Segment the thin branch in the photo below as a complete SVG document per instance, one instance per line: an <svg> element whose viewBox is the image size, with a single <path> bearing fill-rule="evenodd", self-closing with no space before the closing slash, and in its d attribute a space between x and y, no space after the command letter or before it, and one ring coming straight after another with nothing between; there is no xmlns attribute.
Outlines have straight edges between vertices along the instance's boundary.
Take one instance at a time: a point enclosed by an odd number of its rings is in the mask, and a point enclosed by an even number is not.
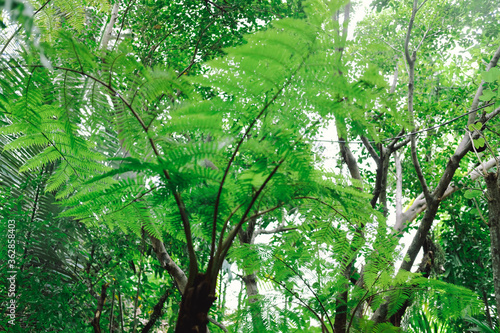
<svg viewBox="0 0 500 333"><path fill-rule="evenodd" d="M469 125L474 123L476 118L476 112L473 111L478 108L479 102L483 92L483 86L485 82L486 81L482 80L477 90L472 103L471 106L471 110L473 110L469 113L468 124ZM499 47L494 54L490 62L487 67L486 71L488 71L496 66L500 58L500 47Z"/></svg>
<svg viewBox="0 0 500 333"><path fill-rule="evenodd" d="M383 42L395 51L398 52L402 52L399 50L391 44L383 39L381 38L380 40Z"/></svg>
<svg viewBox="0 0 500 333"><path fill-rule="evenodd" d="M181 77L184 74L194 65L197 53L198 53L200 43L203 36L208 29L215 21L216 20L211 20L204 29L200 31L200 34L196 44L195 47L190 63L185 69L178 74L177 78Z"/></svg>
<svg viewBox="0 0 500 333"><path fill-rule="evenodd" d="M356 313L361 305L365 300L369 298L367 296L370 290L370 288L367 288L365 293L362 297L357 304L355 308L352 312L353 315L352 315L347 328L346 332L350 332L350 328L352 325L353 320L355 316L354 314ZM377 276L375 280L373 282L371 288L373 288L373 287L377 281L378 281L382 274L382 272L385 272L385 270L382 270Z"/></svg>
<svg viewBox="0 0 500 333"><path fill-rule="evenodd" d="M159 318L161 317L161 313L165 302L168 298L170 295L170 290L167 290L160 298L158 302L154 305L153 312L149 320L143 328L141 332L142 333L148 333L154 325Z"/></svg>
<svg viewBox="0 0 500 333"><path fill-rule="evenodd" d="M396 221L400 221L401 220L402 210L402 186L403 178L402 167L400 159L398 155L397 150L394 154L395 159L396 175L396 195L395 193L396 199Z"/></svg>
<svg viewBox="0 0 500 333"><path fill-rule="evenodd" d="M300 64L290 76L288 80L283 85L276 93L270 101L264 105L262 109L249 125L245 132L239 141L227 165L219 187L216 199L214 206L214 213L212 225L211 245L209 261L211 264L215 251L216 233L216 229L218 213L219 206L223 188L226 179L228 175L233 162L241 146L246 138L257 122L260 118L277 98L282 92L290 83L295 74L301 69L304 63L305 57ZM222 240L227 226L225 223L222 229L219 244L219 248L222 244Z"/></svg>
<svg viewBox="0 0 500 333"><path fill-rule="evenodd" d="M411 155L415 170L417 174L417 176L421 185L424 196L428 204L433 200L433 196L431 195L430 190L428 186L419 163L418 160L416 149L416 141L414 136L412 136L411 139Z"/></svg>
<svg viewBox="0 0 500 333"><path fill-rule="evenodd" d="M306 302L302 300L296 292L294 292L287 287L279 281L270 276L265 277L274 282L290 293L293 296L306 308L317 318L322 325L324 329L328 331L326 326L322 318L320 317L318 313L313 310Z"/></svg>
<svg viewBox="0 0 500 333"><path fill-rule="evenodd" d="M214 258L217 258L209 273L210 274L215 277L220 268L223 259L226 255L234 239L245 222L247 221L247 217L254 204L259 196L263 191L267 185L284 161L286 159L282 158L274 168L256 192L239 222L233 230L229 233L227 237L218 248ZM221 233L221 242L223 239L223 233Z"/></svg>
<svg viewBox="0 0 500 333"><path fill-rule="evenodd" d="M395 151L396 151L405 146L409 143L411 139L410 138L409 136L408 138L407 138L399 143L394 145L392 149L390 150Z"/></svg>
<svg viewBox="0 0 500 333"><path fill-rule="evenodd" d="M116 213L124 209L140 199L144 196L150 193L158 187L155 186L145 192L140 194L140 195L125 205L120 208L116 210L105 214L106 215L111 215Z"/></svg>
<svg viewBox="0 0 500 333"><path fill-rule="evenodd" d="M101 295L99 297L97 308L95 312L94 316L91 322L92 327L93 325L94 331L96 333L101 333L102 331L100 325L100 320L104 305L106 297L107 297L106 291L109 285L109 283L107 283L102 285L101 291Z"/></svg>
<svg viewBox="0 0 500 333"><path fill-rule="evenodd" d="M157 43L151 48L147 56L145 57L144 61L145 63L147 59L151 59L152 57L152 55L161 44L175 31L179 28L179 26L175 26L170 30L169 30L165 36Z"/></svg>
<svg viewBox="0 0 500 333"><path fill-rule="evenodd" d="M409 43L416 13L417 11L417 0L414 0L412 13L407 32L405 42L405 57L408 64L409 79L408 88L408 110L410 118L410 122L412 127L412 132L410 136L411 146L411 153L412 161L424 194L424 197L429 205L433 199L419 163L416 148L415 127L414 112L413 108L414 88L415 77L414 68L416 60L416 50L413 51L411 57L409 51Z"/></svg>
<svg viewBox="0 0 500 333"><path fill-rule="evenodd" d="M360 136L361 140L367 149L371 156L375 161L377 164L377 166L380 162L380 157L375 150L368 140L365 136Z"/></svg>
<svg viewBox="0 0 500 333"><path fill-rule="evenodd" d="M415 51L418 51L422 45L426 37L432 26L433 25L429 24L429 28L425 31L424 35L419 43L416 48Z"/></svg>
<svg viewBox="0 0 500 333"><path fill-rule="evenodd" d="M294 197L293 200L306 199L313 200L318 202L330 208L334 211L339 215L343 217L346 221L346 222L350 223L348 218L343 214L339 212L336 208L329 204L321 200L321 199L309 196L302 196L300 197Z"/></svg>
<svg viewBox="0 0 500 333"><path fill-rule="evenodd" d="M467 131L467 135L468 134L470 139L472 143L472 148L475 154L478 159L478 160L481 165L485 176L487 175L487 171L485 170L483 162L478 153L473 142L473 138L470 132L471 131Z"/></svg>
<svg viewBox="0 0 500 333"><path fill-rule="evenodd" d="M317 294L312 288L306 280L292 267L285 262L285 261L273 254L273 258L274 257L280 261L296 275L306 286L311 292L314 296L323 310L323 311L326 316L329 323L333 330L333 325L329 315L323 304L323 303L319 298Z"/></svg>
<svg viewBox="0 0 500 333"><path fill-rule="evenodd" d="M6 49L7 47L13 39L20 31L22 29L22 25L18 27L18 28L11 36L6 42L6 44L5 44L0 52L0 55L2 55ZM35 17L40 11L44 9L44 7L52 1L53 0L48 0L33 14L33 17Z"/></svg>
<svg viewBox="0 0 500 333"><path fill-rule="evenodd" d="M122 21L122 23L118 32L116 39L116 41L113 46L112 51L113 52L117 45L119 41L119 39L124 27L127 15L131 7L135 4L135 0L134 0L130 2L129 6L128 6L123 14Z"/></svg>
<svg viewBox="0 0 500 333"><path fill-rule="evenodd" d="M227 333L228 331L226 327L221 323L212 318L212 317L209 316L207 317L209 322L215 325L221 329L222 331Z"/></svg>
<svg viewBox="0 0 500 333"><path fill-rule="evenodd" d="M257 236L263 234L275 234L277 233L290 231L299 229L297 228L299 227L286 227L282 226L270 230L262 229L256 230L254 234Z"/></svg>
<svg viewBox="0 0 500 333"><path fill-rule="evenodd" d="M427 1L428 0L424 0L418 7L416 11L418 12L421 8Z"/></svg>
<svg viewBox="0 0 500 333"><path fill-rule="evenodd" d="M275 206L264 210L257 213L247 218L246 221L254 219L267 213L275 210L284 206L285 204L286 203L282 203L280 204Z"/></svg>

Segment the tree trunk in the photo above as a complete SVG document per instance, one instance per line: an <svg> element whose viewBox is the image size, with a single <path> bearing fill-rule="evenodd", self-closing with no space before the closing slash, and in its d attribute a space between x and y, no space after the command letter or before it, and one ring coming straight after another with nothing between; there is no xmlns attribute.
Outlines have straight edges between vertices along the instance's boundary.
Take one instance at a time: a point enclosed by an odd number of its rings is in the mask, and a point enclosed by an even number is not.
<svg viewBox="0 0 500 333"><path fill-rule="evenodd" d="M342 292L337 296L336 305L336 310L334 326L334 333L345 333L347 328L348 318L348 310L347 301L348 303L349 281L350 275L353 264L352 260L346 267L343 272L343 276L346 282L342 286Z"/></svg>
<svg viewBox="0 0 500 333"><path fill-rule="evenodd" d="M106 27L103 35L101 41L101 49L106 50L108 46L108 44L112 36L112 30L117 18L120 4L120 1L117 0L114 5L111 12L110 16L109 21Z"/></svg>
<svg viewBox="0 0 500 333"><path fill-rule="evenodd" d="M252 321L253 328L255 332L259 332L263 330L265 326L263 321L261 309L258 296L259 292L257 284L257 275L253 272L242 277L245 284L248 302L249 304ZM257 218L252 218L249 222L246 230L244 231L241 229L239 233L239 238L241 243L246 244L254 244L256 233L256 228ZM248 260L244 258L244 265L246 260Z"/></svg>
<svg viewBox="0 0 500 333"><path fill-rule="evenodd" d="M265 330L264 322L262 316L262 312L261 305L258 301L259 292L257 284L257 279L256 274L252 273L252 274L247 275L242 278L245 284L252 322L252 327L253 325L254 332L260 332Z"/></svg>
<svg viewBox="0 0 500 333"><path fill-rule="evenodd" d="M187 286L183 295L180 307L175 333L207 333L208 315L209 310L216 299L214 292L214 283L207 274L198 273L194 279L193 283Z"/></svg>
<svg viewBox="0 0 500 333"><path fill-rule="evenodd" d="M485 178L487 189L489 216L489 223L491 246L492 268L497 312L499 312L500 306L500 187L498 183L498 175L494 173L488 173Z"/></svg>

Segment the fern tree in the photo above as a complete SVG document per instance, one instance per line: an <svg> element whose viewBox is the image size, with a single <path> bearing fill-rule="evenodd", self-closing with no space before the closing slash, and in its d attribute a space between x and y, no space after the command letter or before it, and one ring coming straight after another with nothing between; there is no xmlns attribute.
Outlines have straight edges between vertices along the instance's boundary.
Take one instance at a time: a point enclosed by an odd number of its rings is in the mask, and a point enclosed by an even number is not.
<svg viewBox="0 0 500 333"><path fill-rule="evenodd" d="M23 174L38 172L49 166L54 167L44 186L44 191L54 196L64 210L59 217L69 217L86 224L118 228L149 240L161 264L172 276L182 296L176 327L176 332L204 332L209 319L208 314L215 300L221 268L227 258L240 263L246 274L253 273L275 285L288 299L298 302L309 317L293 318L296 307L268 309L269 319L276 313L285 314L282 322L264 318L263 323L252 323L254 329L260 325L272 330L311 326L312 321L319 321L323 330L384 330L388 325L374 326L365 319L362 303L367 302L373 311L387 300L390 315L395 313L409 297L408 289L426 291L433 283L407 272L396 273L388 267L395 259L395 239L389 236L383 215L373 210L359 180L345 178L322 169L316 165L319 158L312 141L320 126L333 118L340 128L378 139L378 135L366 118L365 111L384 104L385 83L375 68L369 67L356 82L350 82L347 67L342 65L340 57L344 42L337 34L340 28L335 13L343 3L312 1L304 4L305 19L284 19L273 21L271 28L248 37L244 45L223 50L227 55L203 64L197 77L186 77L164 67L151 68L126 42L115 45L114 50L99 52L67 34L60 34L55 41L43 46L48 62L37 56L6 60L1 67L1 108L6 120L0 131L11 139L3 148L12 155L29 148L36 151L18 169ZM235 245L238 235L251 231L253 223L264 227L281 220L290 231L275 238L275 246ZM188 260L186 267L173 261L167 240L183 242ZM352 279L354 263L360 256L366 260L362 283ZM316 275L317 284L310 284L304 274ZM444 290L466 292L452 287L437 285ZM283 219L294 211L298 219ZM106 291L104 283L101 301Z"/></svg>
<svg viewBox="0 0 500 333"><path fill-rule="evenodd" d="M343 191L332 182L323 182L321 174L314 167L309 139L315 132L321 119L335 111L339 94L354 93L353 89L341 77L326 75L336 71L335 58L327 55L336 46L330 35L335 23L329 20L330 7L322 3L308 4L309 19L305 21L285 19L275 22L275 28L250 37L246 45L229 51L228 57L207 64L205 76L191 80L195 86L210 86L210 94L219 96L207 100L195 93L189 84L167 71L149 70L139 65L125 45L103 58L95 57L82 45L64 34L46 53L51 62L50 68L34 63L9 63L4 72L7 76L16 71L23 71L21 98L15 98L15 91L4 91L10 99L4 109L13 123L2 128L3 134L19 136L5 148L40 147L43 151L27 161L20 171L25 172L56 162L58 166L44 188L70 207L63 215L91 222L95 219L139 233L144 229L152 238L161 239L162 230L183 230L190 262L187 284L180 287L183 294L177 331L205 330L208 312L215 298L216 281L223 261L242 226L250 219L258 217L292 202L324 199L329 202ZM105 144L124 150L128 156L120 159L119 167L113 168L99 146L105 143L109 127L115 132L119 143L108 140ZM195 246L206 242L210 253L207 263L198 263ZM289 102L299 98L304 101L300 106ZM360 123L364 122L362 115L353 114ZM132 177L124 176L128 172L134 172ZM52 89L57 94L45 94Z"/></svg>

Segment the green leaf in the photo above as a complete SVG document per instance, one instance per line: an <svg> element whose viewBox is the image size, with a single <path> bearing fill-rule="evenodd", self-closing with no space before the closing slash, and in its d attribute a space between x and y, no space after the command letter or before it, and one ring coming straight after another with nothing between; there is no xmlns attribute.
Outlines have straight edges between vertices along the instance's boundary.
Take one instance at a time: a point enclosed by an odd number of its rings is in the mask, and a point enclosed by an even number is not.
<svg viewBox="0 0 500 333"><path fill-rule="evenodd" d="M490 89L486 89L488 90L484 90L482 96L481 95L480 100L484 101L488 101L494 98L496 94Z"/></svg>
<svg viewBox="0 0 500 333"><path fill-rule="evenodd" d="M469 124L468 126L468 129L472 132L476 130L480 131L483 125L483 123L481 122L477 122L473 124Z"/></svg>
<svg viewBox="0 0 500 333"><path fill-rule="evenodd" d="M490 83L496 81L500 79L500 69L499 69L495 67L486 72L483 72L482 74L484 81Z"/></svg>
<svg viewBox="0 0 500 333"><path fill-rule="evenodd" d="M481 148L485 145L485 141L484 138L480 137L482 138L475 139L473 140L474 146L477 149Z"/></svg>
<svg viewBox="0 0 500 333"><path fill-rule="evenodd" d="M464 193L464 197L467 199L478 198L482 196L482 191L477 190L473 190L469 189Z"/></svg>

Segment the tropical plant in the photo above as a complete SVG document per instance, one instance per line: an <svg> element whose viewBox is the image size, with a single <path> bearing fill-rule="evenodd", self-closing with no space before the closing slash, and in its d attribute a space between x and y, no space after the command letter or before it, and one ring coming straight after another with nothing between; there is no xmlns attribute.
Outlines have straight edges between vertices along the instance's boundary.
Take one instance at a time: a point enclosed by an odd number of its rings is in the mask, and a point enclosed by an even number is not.
<svg viewBox="0 0 500 333"><path fill-rule="evenodd" d="M490 86L476 90L466 85L453 89L457 78L445 61L431 63L453 40L438 29L458 22L451 14L466 15L470 7L461 8L452 2L377 3L380 13L355 37L369 45L366 49L346 42L351 2L318 0L301 3L219 2L185 3L183 16L178 3L118 2L97 9L80 6L73 13L56 1L39 5L42 47L27 43L28 51L2 60L0 76L0 109L2 113L2 200L7 219L14 218L28 236L16 245L25 249L22 282L41 288L47 280L61 304L68 298L78 322L65 326L62 320L43 322L25 305L19 329L79 331L88 324L98 333L104 329L147 332L155 327L178 332L206 332L209 321L214 331L266 331L379 332L398 331L405 313L411 315L410 322L423 328L420 297L444 310L430 317L441 319L482 313L482 304L477 295L463 287L439 281L438 241L427 236L444 198L459 189L450 182L464 177L457 168L473 166L472 152L488 144L496 145L496 137L482 135L483 124L491 125L500 109L495 103L496 80L489 77L495 73L498 49L482 75ZM458 121L459 105L470 105L468 130L463 137L457 150L429 134L424 140L426 150L417 144L418 125L429 127L453 117ZM335 125L341 155L350 175L325 168L316 141L321 129L331 121ZM237 311L227 317L226 282L238 275L247 289L247 304L239 298ZM402 257L397 249L402 234L414 228L411 223L421 211L425 213L401 270L393 266ZM383 47L372 39L386 20L395 16L399 28L382 36ZM21 287L19 303L45 301ZM409 86L398 84L398 66L407 66ZM416 273L409 272L422 246L425 258ZM392 86L385 79L395 52L397 57ZM396 227L388 227L386 220L395 202ZM367 151L355 150L351 144L358 136ZM256 242L257 235L273 234L266 244ZM375 161L375 168L361 168L363 158ZM490 34L480 46L493 51ZM403 197L417 197L402 211ZM475 124L477 111L484 108L480 124ZM112 9L107 22L100 10ZM484 23L485 31L495 31L490 21ZM460 35L461 28L454 25L453 36ZM488 306L484 288L478 291ZM433 235L446 238L446 229ZM272 294L258 293L262 286ZM433 76L436 67L444 73ZM396 178L389 171L396 166ZM467 71L457 75L465 80ZM418 177L407 175L413 169Z"/></svg>

